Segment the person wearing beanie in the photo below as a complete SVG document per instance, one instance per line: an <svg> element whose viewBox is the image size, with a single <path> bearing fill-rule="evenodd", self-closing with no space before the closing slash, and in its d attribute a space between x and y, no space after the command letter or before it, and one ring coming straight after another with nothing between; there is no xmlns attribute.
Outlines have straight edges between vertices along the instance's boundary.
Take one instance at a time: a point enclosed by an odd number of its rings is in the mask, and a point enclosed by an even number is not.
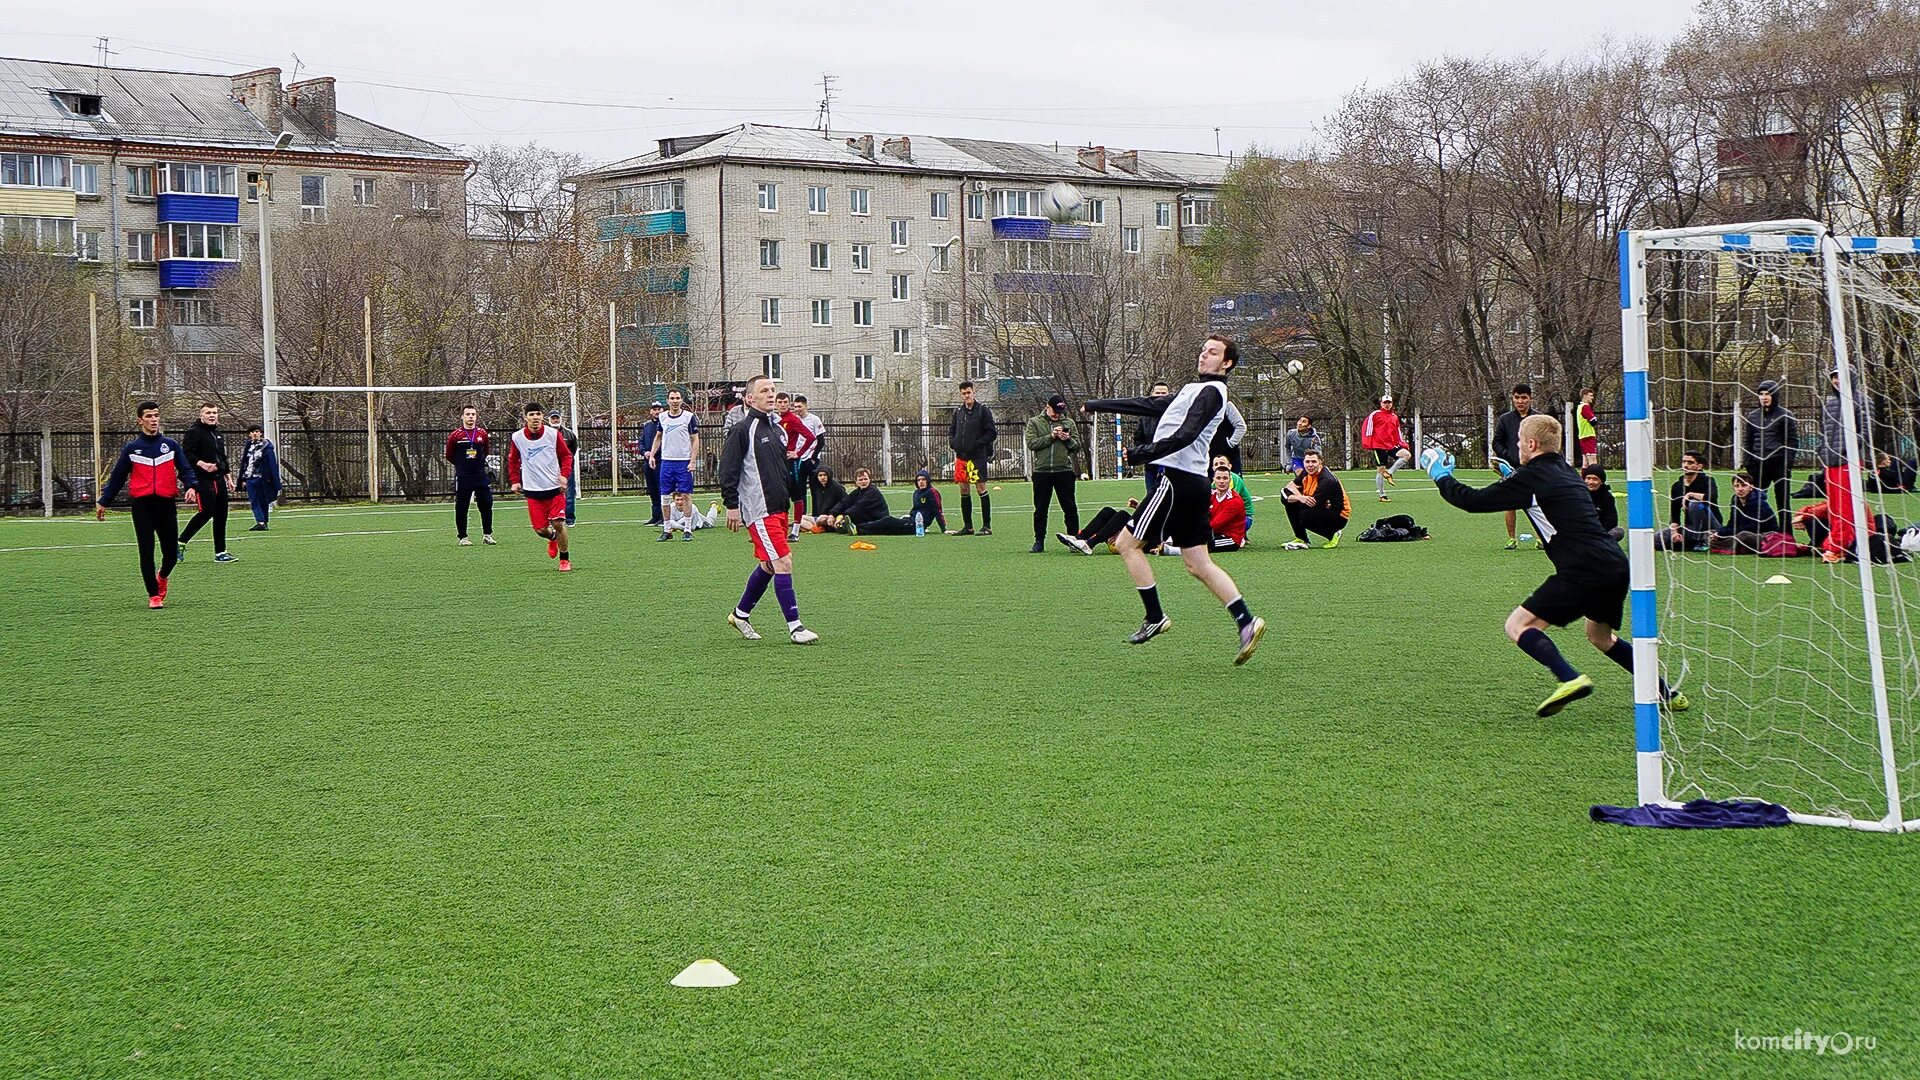
<svg viewBox="0 0 1920 1080"><path fill-rule="evenodd" d="M1758 405L1745 416L1745 459L1754 483L1762 492L1772 488L1772 507L1776 511L1779 531L1791 532L1790 477L1798 441L1797 419L1781 402L1779 383L1768 378L1755 387Z"/></svg>

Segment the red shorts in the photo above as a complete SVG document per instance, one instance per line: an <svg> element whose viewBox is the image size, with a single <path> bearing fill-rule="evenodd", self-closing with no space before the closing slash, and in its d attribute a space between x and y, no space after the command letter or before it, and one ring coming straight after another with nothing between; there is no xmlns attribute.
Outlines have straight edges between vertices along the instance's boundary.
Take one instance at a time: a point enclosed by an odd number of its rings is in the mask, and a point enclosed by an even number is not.
<svg viewBox="0 0 1920 1080"><path fill-rule="evenodd" d="M1587 437L1578 439L1578 444L1579 452L1585 455L1597 455L1597 437Z"/></svg>
<svg viewBox="0 0 1920 1080"><path fill-rule="evenodd" d="M565 493L564 489L545 496L527 495L526 503L532 527L536 532L547 529L551 521L565 522Z"/></svg>
<svg viewBox="0 0 1920 1080"><path fill-rule="evenodd" d="M767 562L788 556L790 552L788 541L788 515L783 512L770 515L746 527L751 536L756 559Z"/></svg>

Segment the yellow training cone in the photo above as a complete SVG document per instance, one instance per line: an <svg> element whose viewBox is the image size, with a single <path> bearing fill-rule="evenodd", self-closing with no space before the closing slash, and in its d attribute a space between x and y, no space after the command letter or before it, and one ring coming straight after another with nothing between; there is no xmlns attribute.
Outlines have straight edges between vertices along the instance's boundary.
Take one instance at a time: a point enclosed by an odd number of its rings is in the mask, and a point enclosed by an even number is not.
<svg viewBox="0 0 1920 1080"><path fill-rule="evenodd" d="M1773 585L1785 585L1792 584L1791 579L1784 575L1777 574L1765 580L1764 584Z"/></svg>
<svg viewBox="0 0 1920 1080"><path fill-rule="evenodd" d="M689 965L671 980L672 985L680 987L722 987L734 985L741 980L722 964L710 958L703 958Z"/></svg>

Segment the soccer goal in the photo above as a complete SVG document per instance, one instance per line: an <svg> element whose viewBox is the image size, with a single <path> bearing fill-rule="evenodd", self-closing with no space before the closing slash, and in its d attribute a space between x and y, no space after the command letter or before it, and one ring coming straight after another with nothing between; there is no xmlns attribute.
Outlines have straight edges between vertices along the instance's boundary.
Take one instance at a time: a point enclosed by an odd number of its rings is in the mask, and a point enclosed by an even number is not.
<svg viewBox="0 0 1920 1080"><path fill-rule="evenodd" d="M1920 516L1920 496L1892 491L1898 460L1913 460L1920 380L1920 241L1833 234L1818 221L1795 220L1622 234L1620 252L1638 791L1641 803L1679 803L1693 798L1760 799L1784 805L1798 822L1895 832L1920 828L1920 776L1920 664L1915 621L1920 565L1901 562L1901 532ZM1732 515L1736 475L1755 479L1772 520ZM1675 491L1688 454L1714 483L1713 512L1691 505L1708 487L1699 477ZM1685 711L1662 707L1661 676L1691 700ZM1778 532L1784 528L1813 551L1793 558ZM1760 389L1769 389L1773 407L1761 409Z"/></svg>
<svg viewBox="0 0 1920 1080"><path fill-rule="evenodd" d="M545 382L538 383L476 384L432 386L370 386L273 385L264 388L264 396L276 403L280 394L324 395L333 394L364 395L366 432L366 490L369 501L379 502L382 490L380 427L382 413L379 398L388 394L414 397L438 395L446 399L446 409L435 411L434 422L450 431L458 419L455 404L498 392L545 392L565 390L568 400L567 425L576 431L581 421L578 405L577 382ZM438 460L439 446L408 447L399 460L407 462L424 457ZM290 456L283 447L283 457Z"/></svg>

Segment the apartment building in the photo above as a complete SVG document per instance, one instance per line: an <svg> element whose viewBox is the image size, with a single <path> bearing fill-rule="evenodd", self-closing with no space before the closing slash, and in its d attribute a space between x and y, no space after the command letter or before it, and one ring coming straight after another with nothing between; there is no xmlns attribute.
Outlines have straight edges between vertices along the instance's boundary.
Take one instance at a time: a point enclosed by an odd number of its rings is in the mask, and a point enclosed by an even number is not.
<svg viewBox="0 0 1920 1080"><path fill-rule="evenodd" d="M267 190L267 221L276 238L296 229L323 229L346 213L433 215L464 221L466 159L444 147L338 111L332 78L316 77L285 84L276 67L230 75L148 70L0 57L0 237L66 255L95 270L103 304L131 333L154 336L140 389L160 395L208 386L248 396L261 385L257 362L235 363L232 333L215 332L222 325L252 326L258 313L217 312L208 292L220 275L257 267L260 192Z"/></svg>
<svg viewBox="0 0 1920 1080"><path fill-rule="evenodd" d="M957 380L974 377L989 399L1014 392L1031 371L1009 354L1022 346L988 310L1011 295L1045 295L1056 277L1084 272L1100 258L1161 265L1203 234L1230 159L1212 155L897 135L826 133L811 129L745 124L715 133L661 139L653 151L574 176L577 208L633 270L632 288L621 304L619 337L626 363L663 381L715 388L764 372L836 413L870 410L910 413L919 399L922 363L928 365L933 403L951 401ZM1053 223L1040 211L1040 193L1054 180L1069 180L1087 200L1077 223Z"/></svg>

